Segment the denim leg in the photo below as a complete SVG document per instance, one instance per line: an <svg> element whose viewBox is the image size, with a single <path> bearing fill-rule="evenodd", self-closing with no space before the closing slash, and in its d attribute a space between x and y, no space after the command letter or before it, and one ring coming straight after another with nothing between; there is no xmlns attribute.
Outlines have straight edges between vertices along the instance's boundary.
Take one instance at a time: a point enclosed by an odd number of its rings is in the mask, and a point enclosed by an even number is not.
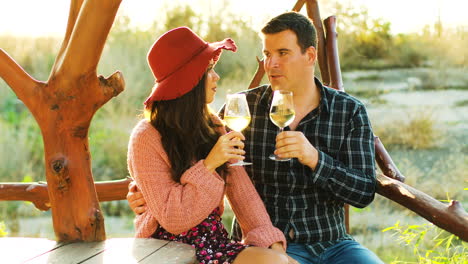
<svg viewBox="0 0 468 264"><path fill-rule="evenodd" d="M288 243L287 249L286 253L291 257L293 258L301 264L318 264L319 262L317 257L313 257L309 252L304 244L292 243Z"/></svg>
<svg viewBox="0 0 468 264"><path fill-rule="evenodd" d="M350 240L345 240L329 248L322 254L321 259L321 263L347 264L383 264L383 262L371 251L358 243L358 242Z"/></svg>

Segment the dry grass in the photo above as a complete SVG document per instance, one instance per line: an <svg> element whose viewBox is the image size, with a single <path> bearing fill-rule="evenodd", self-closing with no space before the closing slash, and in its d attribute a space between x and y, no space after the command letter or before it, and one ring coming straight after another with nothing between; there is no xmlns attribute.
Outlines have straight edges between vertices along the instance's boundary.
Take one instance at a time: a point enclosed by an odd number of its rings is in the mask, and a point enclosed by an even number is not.
<svg viewBox="0 0 468 264"><path fill-rule="evenodd" d="M374 125L374 131L382 140L387 148L401 147L411 149L427 149L436 147L444 142L444 130L440 128L439 124L438 124L433 111L429 109L413 112L408 110L408 114L404 117L398 120L388 121L384 124L380 123Z"/></svg>

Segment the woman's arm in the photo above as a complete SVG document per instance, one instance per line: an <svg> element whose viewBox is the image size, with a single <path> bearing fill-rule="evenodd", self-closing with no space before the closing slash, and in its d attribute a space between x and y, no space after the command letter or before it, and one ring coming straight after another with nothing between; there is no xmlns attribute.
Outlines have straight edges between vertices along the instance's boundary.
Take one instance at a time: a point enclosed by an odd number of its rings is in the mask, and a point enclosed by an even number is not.
<svg viewBox="0 0 468 264"><path fill-rule="evenodd" d="M164 151L159 133L148 123L140 123L134 131L130 139L128 151L128 165L131 176L136 180L137 184L141 191L146 202L148 210L145 214L149 214L153 217L169 232L176 234L186 231L200 223L221 202L224 192L224 180L216 174L208 171L201 160L185 172L182 176L179 183L174 181L171 176L171 172L170 163ZM148 220L148 216L140 216L140 218L145 218L144 222Z"/></svg>
<svg viewBox="0 0 468 264"><path fill-rule="evenodd" d="M230 172L227 178L226 189L226 193L229 201L243 232L245 243L261 247L268 247L277 242L281 243L285 251L286 247L286 241L283 233L277 228L273 226L269 216L261 199L244 169L240 167L230 168Z"/></svg>

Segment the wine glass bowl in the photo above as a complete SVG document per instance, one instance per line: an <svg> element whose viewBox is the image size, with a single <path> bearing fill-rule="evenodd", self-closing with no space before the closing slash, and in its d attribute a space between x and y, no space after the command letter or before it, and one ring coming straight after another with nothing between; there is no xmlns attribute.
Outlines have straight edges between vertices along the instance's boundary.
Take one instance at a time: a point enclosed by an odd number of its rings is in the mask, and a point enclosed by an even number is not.
<svg viewBox="0 0 468 264"><path fill-rule="evenodd" d="M295 117L295 113L293 101L293 93L289 91L279 90L274 91L274 92L269 115L272 122L274 124L280 129L279 133L281 133L285 127L289 126L293 122ZM270 154L269 158L276 161L289 161L291 158L280 158L274 154Z"/></svg>
<svg viewBox="0 0 468 264"><path fill-rule="evenodd" d="M251 120L251 116L245 94L228 94L227 98L224 115L224 121L229 128L235 131L240 132L246 128L249 124ZM250 165L253 163L241 161L230 164L230 166L239 166Z"/></svg>

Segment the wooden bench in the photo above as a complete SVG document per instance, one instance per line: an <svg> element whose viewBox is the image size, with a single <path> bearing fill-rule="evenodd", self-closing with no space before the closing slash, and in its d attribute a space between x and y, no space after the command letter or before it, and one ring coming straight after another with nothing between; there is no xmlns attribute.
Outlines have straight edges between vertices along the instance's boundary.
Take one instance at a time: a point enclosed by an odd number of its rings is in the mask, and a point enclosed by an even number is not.
<svg viewBox="0 0 468 264"><path fill-rule="evenodd" d="M58 263L62 264L73 263L99 264L110 263L140 263L163 264L187 264L196 263L195 250L190 246L186 244L154 239L116 238L112 238L102 242L86 242L60 243L50 240L42 238L0 238L0 262L9 264L18 263L34 264L49 263Z"/></svg>

